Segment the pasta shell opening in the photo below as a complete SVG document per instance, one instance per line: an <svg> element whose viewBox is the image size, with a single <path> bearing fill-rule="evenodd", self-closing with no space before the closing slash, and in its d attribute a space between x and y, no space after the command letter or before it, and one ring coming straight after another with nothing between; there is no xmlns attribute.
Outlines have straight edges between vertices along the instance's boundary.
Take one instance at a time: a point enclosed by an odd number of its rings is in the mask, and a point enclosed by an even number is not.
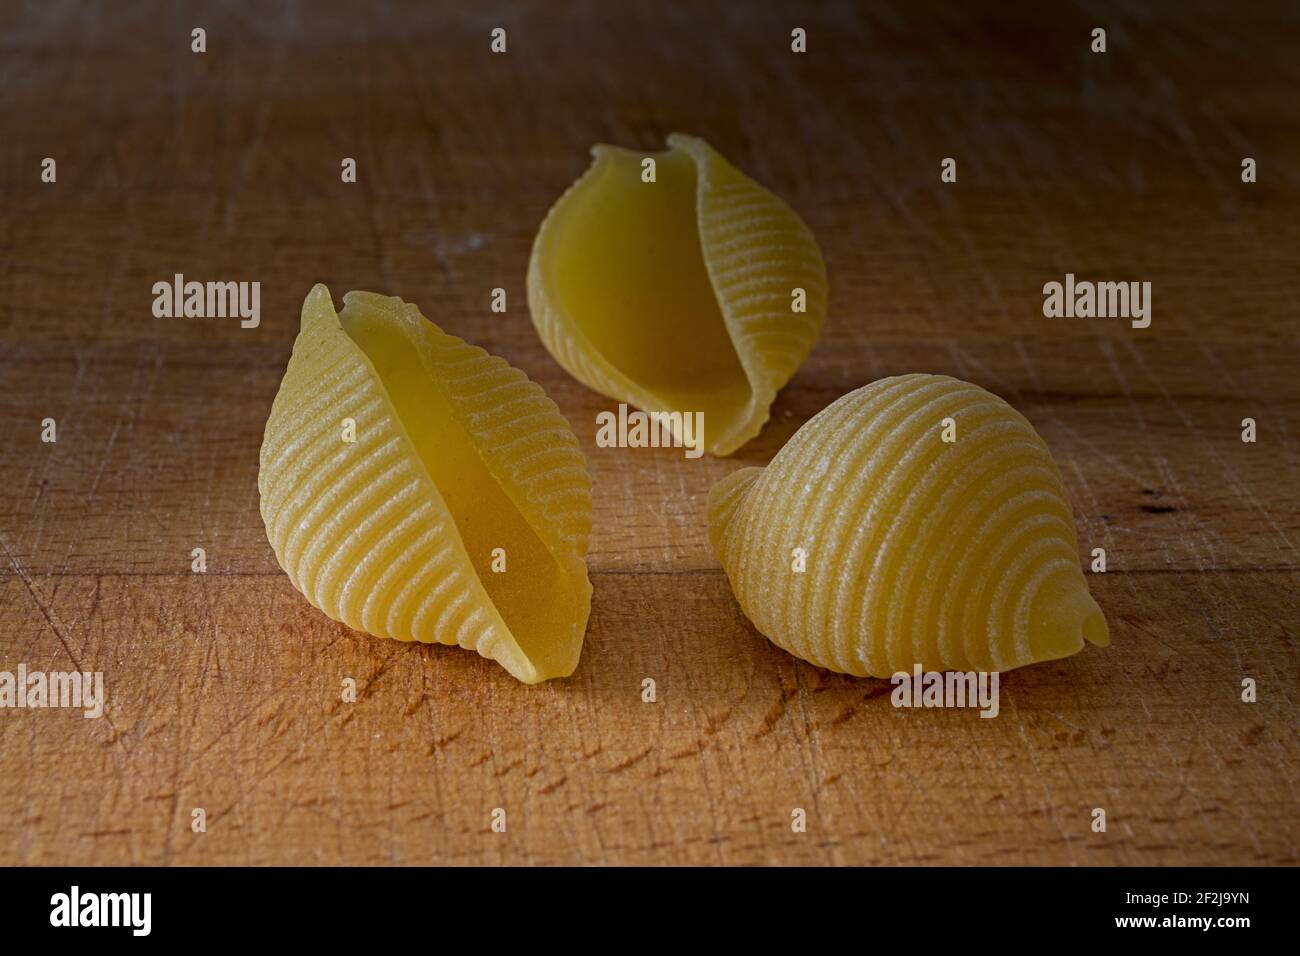
<svg viewBox="0 0 1300 956"><path fill-rule="evenodd" d="M569 675L577 665L589 611L591 590L583 561L590 524L590 483L574 437L552 402L520 371L443 331L402 300L357 291L347 294L343 311L336 314L327 289L317 285L303 305L302 331L268 426L259 481L267 529L282 564L311 603L353 627L394 639L461 644L501 663L513 676L527 683ZM291 435L311 417L353 420L359 437L352 446L319 429L312 442L325 444L315 455ZM303 468L310 462L333 476L322 482ZM337 390L337 380L357 380L359 386ZM294 487L302 479L310 485L305 494Z"/></svg>
<svg viewBox="0 0 1300 956"><path fill-rule="evenodd" d="M824 264L809 230L786 204L738 172L702 140L673 133L665 151L650 154L604 145L593 147L593 165L552 208L538 233L530 263L528 285L530 311L544 343L565 369L593 389L651 412L704 412L706 451L726 455L757 434L767 419L772 400L815 343L825 314L826 286ZM655 182L642 182L643 160L655 161ZM803 289L804 311L792 312L792 290Z"/></svg>

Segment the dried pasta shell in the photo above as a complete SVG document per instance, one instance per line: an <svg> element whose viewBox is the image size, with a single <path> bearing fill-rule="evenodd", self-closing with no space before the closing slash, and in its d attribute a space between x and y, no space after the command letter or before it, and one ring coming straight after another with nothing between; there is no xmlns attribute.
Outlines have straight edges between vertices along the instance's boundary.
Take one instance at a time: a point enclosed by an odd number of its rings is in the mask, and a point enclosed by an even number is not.
<svg viewBox="0 0 1300 956"><path fill-rule="evenodd" d="M656 153L656 182L642 182L642 153L604 145L594 146L592 167L555 203L536 236L528 271L528 296L532 319L546 348L567 371L591 389L649 412L704 412L705 451L726 456L760 432L775 396L813 348L823 323L827 292L825 268L813 235L788 205L735 169L702 139L673 133L666 152ZM797 288L804 291L804 311L794 311Z"/></svg>
<svg viewBox="0 0 1300 956"><path fill-rule="evenodd" d="M557 408L536 384L506 362L443 331L402 300L363 292L348 293L342 313L336 313L327 288L317 284L304 301L299 335L267 423L260 455L259 488L263 521L278 560L299 592L329 617L378 637L461 645L497 662L521 682L530 683L571 674L577 664L591 604L585 557L591 521L590 480L575 437ZM347 421L354 423L354 441L347 441Z"/></svg>
<svg viewBox="0 0 1300 956"><path fill-rule="evenodd" d="M1075 654L1087 642L1108 645L1108 628L1080 570L1072 511L1050 451L1028 421L1003 400L974 385L943 376L914 374L881 380L845 395L804 424L766 468L743 468L714 485L709 496L710 540L743 610L761 633L796 656L832 671L883 678L900 671L1003 670Z"/></svg>

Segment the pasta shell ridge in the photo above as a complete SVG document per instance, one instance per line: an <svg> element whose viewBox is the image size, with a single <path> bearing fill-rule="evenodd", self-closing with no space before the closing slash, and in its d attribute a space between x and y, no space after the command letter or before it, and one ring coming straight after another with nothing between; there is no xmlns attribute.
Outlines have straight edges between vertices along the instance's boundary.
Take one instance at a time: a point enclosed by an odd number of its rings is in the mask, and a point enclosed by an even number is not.
<svg viewBox="0 0 1300 956"><path fill-rule="evenodd" d="M335 312L328 290L318 284L304 302L301 328L266 427L259 468L260 508L276 558L307 601L334 619L379 637L461 645L494 660L527 684L571 673L577 662L591 602L584 558L590 525L590 480L575 439L555 405L521 371L439 329L402 300L365 293L348 293L342 313ZM340 437L346 418L355 423L355 441ZM494 571L494 548L500 548L502 574Z"/></svg>
<svg viewBox="0 0 1300 956"><path fill-rule="evenodd" d="M543 343L564 369L592 389L650 412L705 412L705 449L720 456L733 452L761 430L775 396L806 357L819 336L826 310L827 284L824 263L810 231L790 206L735 169L702 139L672 133L666 151L656 154L657 180L651 185L639 180L643 153L603 145L593 148L593 165L556 202L539 228L528 268L529 311ZM804 311L792 311L792 292L804 290Z"/></svg>
<svg viewBox="0 0 1300 956"><path fill-rule="evenodd" d="M1107 626L1080 570L1072 512L1060 476L1047 448L1028 421L1005 402L980 388L945 376L909 375L882 380L847 394L806 423L765 469L742 469L713 486L709 499L710 542L742 609L762 634L792 653L821 667L861 676L886 677L919 664L924 670L1004 670L1074 654L1086 643L1108 644ZM956 440L943 441L943 426L952 421Z"/></svg>

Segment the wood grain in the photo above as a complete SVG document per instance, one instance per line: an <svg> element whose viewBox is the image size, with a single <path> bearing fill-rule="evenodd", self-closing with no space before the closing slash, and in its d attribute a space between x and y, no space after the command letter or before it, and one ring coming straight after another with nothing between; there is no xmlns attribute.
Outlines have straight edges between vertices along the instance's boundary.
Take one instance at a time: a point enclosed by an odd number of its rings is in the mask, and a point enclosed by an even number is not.
<svg viewBox="0 0 1300 956"><path fill-rule="evenodd" d="M553 3L268 6L50 3L1 12L0 273L0 669L103 670L109 697L104 720L62 710L0 710L0 863L1224 864L1300 862L1296 701L1300 509L1296 436L1300 133L1293 114L1300 16L1285 5L1180 4L1132 14L1117 6L747 5L665 2L648 5ZM594 474L593 611L582 664L572 679L527 689L473 654L369 640L311 610L276 566L257 513L257 447L308 289L315 282L402 295L449 330L505 357L539 381L570 419ZM1039 429L1059 460L1076 512L1082 558L1104 546L1110 571L1089 578L1112 627L1113 647L1004 675L1001 715L893 709L887 683L829 675L776 650L744 621L707 546L703 508L709 485L736 467L767 462L803 421L848 390L887 374L921 370L967 377L1012 401ZM595 447L595 414L610 404L567 377L541 348L526 314L523 279L534 228L599 140L654 148L674 129L696 133L799 209L823 245L832 285L825 338L779 399L762 436L727 460ZM1066 274L1154 283L1153 325L1042 318L1041 285ZM262 282L262 323L152 318L150 285L173 275ZM1087 53L1092 26L1107 26L1110 53ZM488 31L508 28L509 54L489 54ZM789 29L808 29L809 54L789 54ZM959 159L958 184L938 183L942 157ZM358 158L359 183L339 182L341 157ZM208 29L208 54L189 53L191 27ZM1258 158L1260 182L1240 183L1240 160ZM44 156L58 159L58 183L38 181ZM208 574L190 574L190 549L208 552ZM488 311L495 286L508 290L508 314ZM1240 702L1242 678L1258 680L1259 703ZM42 418L58 420L58 443L40 443ZM1245 416L1259 421L1257 444L1239 440ZM1091 832L1091 808L1107 808L1107 833ZM508 833L489 831L494 807L507 809ZM808 810L807 833L790 832L793 807ZM207 833L190 832L193 808L208 811ZM642 678L656 679L658 703L641 702ZM361 686L355 705L339 700L346 677Z"/></svg>

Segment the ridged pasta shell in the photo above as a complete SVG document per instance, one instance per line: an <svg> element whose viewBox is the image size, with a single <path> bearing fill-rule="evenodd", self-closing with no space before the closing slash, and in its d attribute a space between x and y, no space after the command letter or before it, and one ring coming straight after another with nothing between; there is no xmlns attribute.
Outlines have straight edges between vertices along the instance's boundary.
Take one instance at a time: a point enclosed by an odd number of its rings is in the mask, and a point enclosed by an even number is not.
<svg viewBox="0 0 1300 956"><path fill-rule="evenodd" d="M666 152L656 153L656 182L641 182L643 153L602 145L594 146L592 167L555 203L536 236L528 271L528 297L532 319L546 348L571 375L598 392L650 412L704 412L705 451L726 456L760 432L776 394L804 360L819 336L826 309L827 283L822 256L810 231L788 205L738 171L701 139L673 133ZM806 311L792 311L794 289L804 289Z"/></svg>
<svg viewBox="0 0 1300 956"><path fill-rule="evenodd" d="M591 522L590 480L574 434L552 401L517 368L443 331L402 300L358 291L346 294L343 313L336 313L327 288L317 284L304 301L299 335L267 423L260 456L261 513L277 559L299 592L329 617L378 637L461 645L498 662L521 682L530 683L571 674L578 660L591 604L585 557ZM345 441L345 418L355 422L355 442Z"/></svg>
<svg viewBox="0 0 1300 956"><path fill-rule="evenodd" d="M800 428L766 468L743 468L714 485L709 496L710 541L743 610L761 633L797 657L834 671L881 678L922 665L923 670L1000 671L1075 654L1087 640L1102 647L1110 642L1105 620L1081 572L1071 507L1049 450L1028 421L1003 400L974 385L943 376L914 374L880 380L843 396ZM944 442L944 419L955 424L955 442ZM795 549L803 549L805 570L796 572Z"/></svg>

